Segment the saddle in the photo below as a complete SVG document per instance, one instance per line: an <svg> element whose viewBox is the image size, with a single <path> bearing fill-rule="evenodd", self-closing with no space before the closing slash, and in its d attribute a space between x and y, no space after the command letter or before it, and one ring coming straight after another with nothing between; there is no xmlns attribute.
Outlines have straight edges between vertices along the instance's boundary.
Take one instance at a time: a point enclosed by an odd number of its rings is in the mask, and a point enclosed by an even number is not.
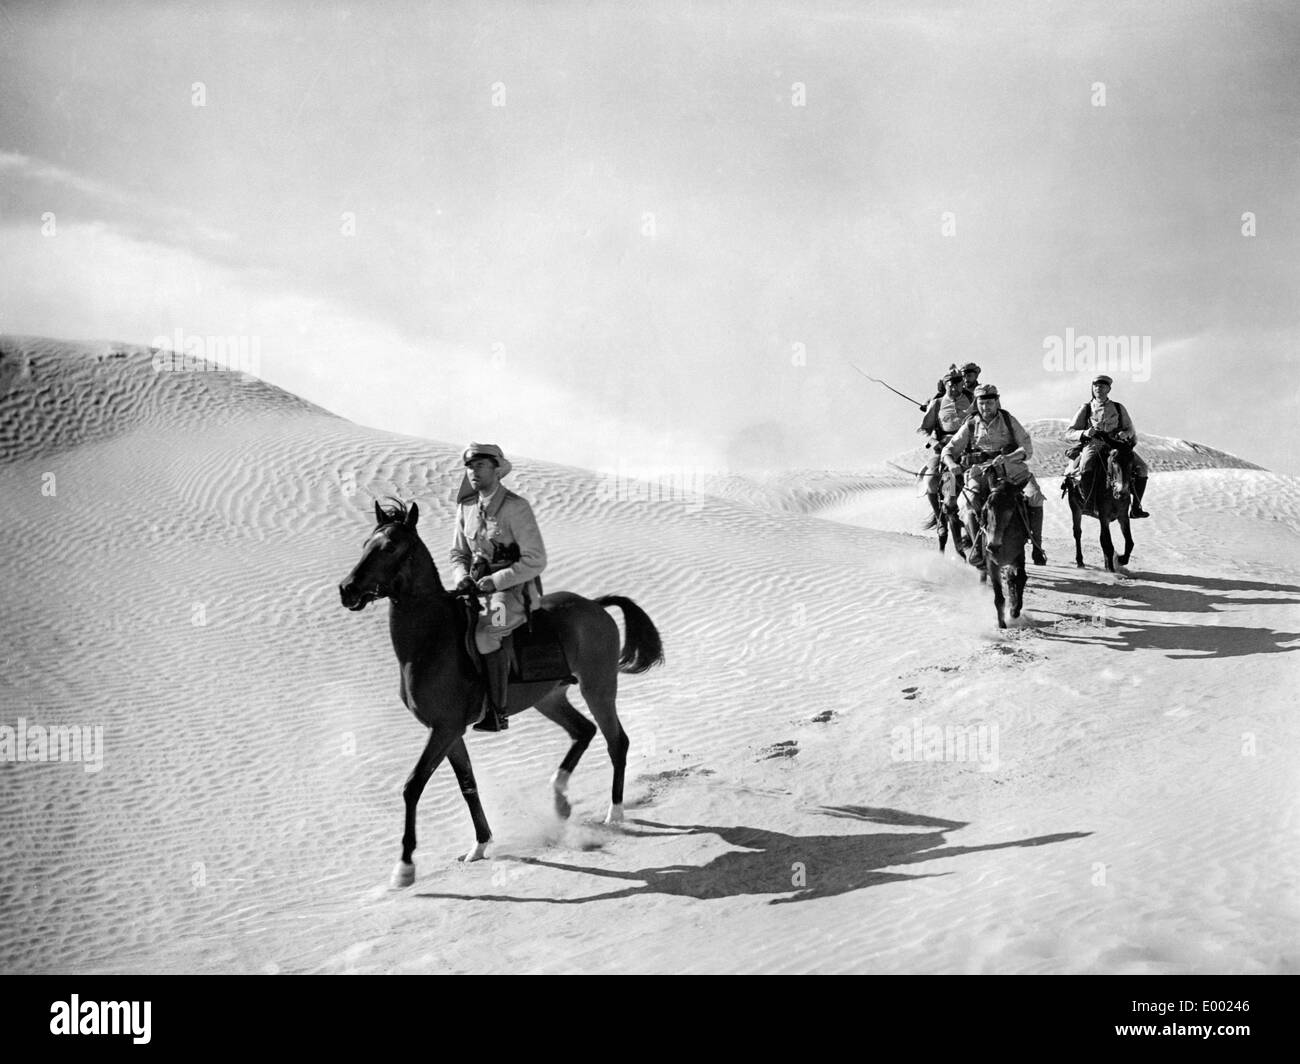
<svg viewBox="0 0 1300 1064"><path fill-rule="evenodd" d="M553 618L546 609L532 610L525 590L525 602L529 605L527 622L504 637L500 647L507 653L510 664L509 683L561 682L569 685L578 681L571 670ZM466 632L465 649L479 676L485 677L483 659L477 647L475 632L480 612L477 596L467 595L464 599L468 622Z"/></svg>
<svg viewBox="0 0 1300 1064"><path fill-rule="evenodd" d="M1133 445L1120 441L1107 444L1105 455L1105 490L1110 491L1112 499L1120 499L1130 491L1129 476L1125 469L1124 460L1133 449ZM1073 484L1081 502L1081 513L1085 516L1099 518L1098 510L1092 498L1083 498L1082 468L1076 463L1064 475L1061 484L1061 496L1067 497ZM1064 452L1074 462L1083 453L1084 445L1077 444Z"/></svg>

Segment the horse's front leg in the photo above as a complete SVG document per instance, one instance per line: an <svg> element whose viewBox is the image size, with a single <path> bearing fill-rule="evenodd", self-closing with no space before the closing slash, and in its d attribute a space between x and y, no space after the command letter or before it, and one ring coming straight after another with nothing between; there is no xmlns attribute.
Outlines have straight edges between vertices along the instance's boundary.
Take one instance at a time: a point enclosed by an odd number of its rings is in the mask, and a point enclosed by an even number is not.
<svg viewBox="0 0 1300 1064"><path fill-rule="evenodd" d="M1100 529L1100 542L1104 557L1106 571L1114 572L1114 546L1110 530L1110 523L1114 518L1109 502L1103 501L1099 507L1098 514Z"/></svg>
<svg viewBox="0 0 1300 1064"><path fill-rule="evenodd" d="M986 565L986 573L993 586L995 606L999 629L1007 628L1005 617L1005 596L1003 587L1001 566L990 557Z"/></svg>
<svg viewBox="0 0 1300 1064"><path fill-rule="evenodd" d="M430 777L453 743L460 741L460 735L452 732L444 726L431 728L424 750L407 780L403 790L405 809L405 826L402 841L401 859L394 868L390 880L390 886L395 889L407 887L414 883L415 873L412 857L416 844L416 814L419 800Z"/></svg>
<svg viewBox="0 0 1300 1064"><path fill-rule="evenodd" d="M1127 507L1127 499L1123 508L1120 512L1118 518L1124 539L1125 547L1123 554L1119 556L1117 560L1120 565L1127 565L1134 545L1131 534L1130 516Z"/></svg>
<svg viewBox="0 0 1300 1064"><path fill-rule="evenodd" d="M1014 573L1014 593L1012 603L1012 618L1019 618L1023 608L1024 589L1027 582L1023 552L1022 551Z"/></svg>
<svg viewBox="0 0 1300 1064"><path fill-rule="evenodd" d="M484 813L479 796L467 748L462 736L455 741L449 749L447 756L459 783L461 792L469 810L475 830L475 843L463 858L466 863L483 859L487 845L492 840L492 834Z"/></svg>
<svg viewBox="0 0 1300 1064"><path fill-rule="evenodd" d="M945 518L956 553L964 560L966 556L966 552L962 545L962 526L955 507L945 511Z"/></svg>

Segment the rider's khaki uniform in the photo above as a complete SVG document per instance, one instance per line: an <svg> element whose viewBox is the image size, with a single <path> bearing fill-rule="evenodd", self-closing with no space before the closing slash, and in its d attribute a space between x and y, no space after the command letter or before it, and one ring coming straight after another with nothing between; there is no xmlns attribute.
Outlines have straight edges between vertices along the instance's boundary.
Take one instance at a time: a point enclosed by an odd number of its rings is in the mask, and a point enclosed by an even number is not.
<svg viewBox="0 0 1300 1064"><path fill-rule="evenodd" d="M1096 466L1107 446L1102 440L1095 438L1084 440L1082 436L1084 431L1100 431L1126 441L1136 441L1137 436L1135 428L1126 408L1122 411L1114 401L1095 399L1082 405L1067 431L1067 438L1083 444L1084 449L1067 474L1077 468L1081 475L1091 472ZM1145 477L1149 475L1148 468L1140 456L1134 450L1131 454L1131 472L1134 477Z"/></svg>
<svg viewBox="0 0 1300 1064"><path fill-rule="evenodd" d="M466 577L475 558L485 559L496 588L485 600L485 614L481 617L475 633L477 648L485 654L499 650L503 637L526 621L523 588L528 586L533 605L541 599L537 579L546 566L546 551L531 507L525 499L499 484L485 507L476 493L461 496L450 555L453 584ZM504 548L518 544L521 557L515 562L495 561L499 546Z"/></svg>
<svg viewBox="0 0 1300 1064"><path fill-rule="evenodd" d="M978 415L966 421L944 448L941 456L943 461L960 463L961 457L969 450L990 455L1003 452L1003 448L1024 448L1025 458L1007 459L1004 464L1006 478L1012 483L1022 487L1024 497L1029 506L1043 507L1043 495L1025 461L1034 454L1031 437L1015 417L1008 414L1005 420L1000 408L987 423ZM964 518L972 511L973 497L980 494L981 485L971 483L973 479L968 473L959 506ZM1011 430L1007 431L1006 420L1010 420Z"/></svg>
<svg viewBox="0 0 1300 1064"><path fill-rule="evenodd" d="M924 471L923 494L935 494L940 491L941 479L941 447L960 427L973 408L973 400L964 392L959 392L955 399L949 398L946 393L932 400L923 418L919 431L933 437L934 441Z"/></svg>

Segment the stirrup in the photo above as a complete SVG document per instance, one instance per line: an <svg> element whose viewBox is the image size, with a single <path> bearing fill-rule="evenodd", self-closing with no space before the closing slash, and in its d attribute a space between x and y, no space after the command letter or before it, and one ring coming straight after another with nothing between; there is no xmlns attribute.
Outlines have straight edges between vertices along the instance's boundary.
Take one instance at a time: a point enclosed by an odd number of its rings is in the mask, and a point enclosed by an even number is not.
<svg viewBox="0 0 1300 1064"><path fill-rule="evenodd" d="M473 729L486 732L500 732L508 729L508 717L501 714L492 706L489 699L484 698L484 709L478 720L473 725Z"/></svg>

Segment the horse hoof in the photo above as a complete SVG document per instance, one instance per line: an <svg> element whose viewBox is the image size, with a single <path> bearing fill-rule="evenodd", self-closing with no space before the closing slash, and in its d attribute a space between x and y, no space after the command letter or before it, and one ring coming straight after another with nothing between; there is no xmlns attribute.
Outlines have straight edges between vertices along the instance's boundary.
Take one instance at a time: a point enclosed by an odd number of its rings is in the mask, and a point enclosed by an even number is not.
<svg viewBox="0 0 1300 1064"><path fill-rule="evenodd" d="M395 865L390 878L389 888L393 890L399 890L411 886L415 879L415 867L413 862L400 861Z"/></svg>
<svg viewBox="0 0 1300 1064"><path fill-rule="evenodd" d="M559 769L553 775L550 782L553 790L554 804L557 816L562 819L567 819L571 813L571 805L567 799L567 789L571 775L567 770Z"/></svg>
<svg viewBox="0 0 1300 1064"><path fill-rule="evenodd" d="M607 825L614 825L622 823L624 819L623 809L621 804L611 804L604 822Z"/></svg>
<svg viewBox="0 0 1300 1064"><path fill-rule="evenodd" d="M1086 567L1082 561L1076 562L1076 567L1081 569Z"/></svg>
<svg viewBox="0 0 1300 1064"><path fill-rule="evenodd" d="M464 863L469 863L485 859L486 849L492 838L481 842L475 842L462 859Z"/></svg>

